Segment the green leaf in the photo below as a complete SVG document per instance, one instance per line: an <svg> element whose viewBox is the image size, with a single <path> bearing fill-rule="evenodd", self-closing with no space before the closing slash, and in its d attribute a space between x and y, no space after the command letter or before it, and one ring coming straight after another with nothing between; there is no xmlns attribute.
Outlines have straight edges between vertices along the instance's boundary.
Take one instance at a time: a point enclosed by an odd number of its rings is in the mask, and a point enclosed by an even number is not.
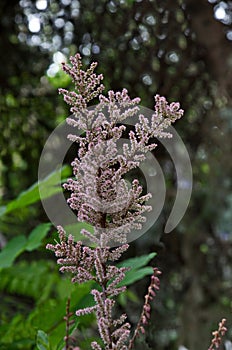
<svg viewBox="0 0 232 350"><path fill-rule="evenodd" d="M25 250L30 251L32 251L38 248L42 243L43 238L46 236L51 226L51 224L49 223L44 223L39 225L30 233L26 245Z"/></svg>
<svg viewBox="0 0 232 350"><path fill-rule="evenodd" d="M127 286L132 284L137 281L141 280L143 278L148 275L152 275L153 271L153 268L148 266L147 267L141 268L137 270L132 270L128 271L125 275L126 275L122 282L117 286Z"/></svg>
<svg viewBox="0 0 232 350"><path fill-rule="evenodd" d="M6 268L11 266L16 258L20 253L24 251L26 242L26 238L24 235L20 235L20 236L15 237L9 241L2 251L0 253L0 268Z"/></svg>
<svg viewBox="0 0 232 350"><path fill-rule="evenodd" d="M66 178L71 175L71 168L67 165L66 165L61 169L57 170L48 175L44 180L40 181L39 186L39 199L45 199L50 197L53 195L62 191L62 187L60 185L60 178Z"/></svg>
<svg viewBox="0 0 232 350"><path fill-rule="evenodd" d="M37 333L36 344L38 349L41 350L50 350L50 345L49 343L48 336L44 331L40 330L39 329Z"/></svg>
<svg viewBox="0 0 232 350"><path fill-rule="evenodd" d="M44 223L39 225L30 233L30 234L28 238L27 238L23 235L17 236L11 239L3 249L0 253L0 269L2 268L6 268L12 266L16 257L26 250L30 251L34 250L40 246L41 244L42 239L45 237L51 226L51 224L49 223Z"/></svg>
<svg viewBox="0 0 232 350"><path fill-rule="evenodd" d="M0 216L7 214L13 211L13 210L20 209L27 206L39 201L41 199L46 199L59 192L62 191L62 187L60 185L60 178L66 177L70 175L70 167L66 165L61 169L55 171L50 174L38 184L38 183L33 184L30 188L23 192L15 199L8 203L6 207L0 207ZM61 175L60 173L61 170Z"/></svg>
<svg viewBox="0 0 232 350"><path fill-rule="evenodd" d="M151 275L153 272L153 268L145 265L147 265L151 259L153 259L156 255L155 251L154 252L147 255L145 255L125 260L117 265L119 267L130 267L130 270L125 273L125 277L122 282L119 283L118 286L128 286L141 279L148 275Z"/></svg>
<svg viewBox="0 0 232 350"><path fill-rule="evenodd" d="M134 270L146 265L147 265L150 260L154 258L154 257L158 254L154 252L147 255L142 255L142 256L129 259L126 260L116 265L119 267L129 267Z"/></svg>

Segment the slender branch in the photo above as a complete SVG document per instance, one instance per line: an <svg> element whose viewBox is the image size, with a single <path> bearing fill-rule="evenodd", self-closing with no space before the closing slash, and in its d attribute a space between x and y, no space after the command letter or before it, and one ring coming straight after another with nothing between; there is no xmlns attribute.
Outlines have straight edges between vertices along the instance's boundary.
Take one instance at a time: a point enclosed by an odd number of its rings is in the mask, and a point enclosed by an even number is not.
<svg viewBox="0 0 232 350"><path fill-rule="evenodd" d="M70 326L76 322L73 320L71 320L71 317L75 314L72 312L70 312L70 298L68 298L66 305L66 316L65 314L64 319L66 322L66 333L64 338L65 344L65 350L73 350L73 346L70 343L70 342L72 339L71 335L70 334Z"/></svg>
<svg viewBox="0 0 232 350"><path fill-rule="evenodd" d="M218 330L212 332L213 338L211 341L211 344L208 350L213 350L218 349L221 344L222 340L222 338L225 334L227 332L227 328L225 326L226 320L224 317L218 325Z"/></svg>
<svg viewBox="0 0 232 350"><path fill-rule="evenodd" d="M140 333L144 334L145 332L144 326L148 324L149 318L150 320L151 308L150 303L156 295L155 291L159 290L160 281L158 276L162 273L161 272L158 268L154 268L153 270L153 274L151 278L151 282L148 288L148 292L146 296L145 297L145 302L143 306L142 312L136 328L132 337L129 343L128 350L130 350L134 348L135 339L139 336Z"/></svg>

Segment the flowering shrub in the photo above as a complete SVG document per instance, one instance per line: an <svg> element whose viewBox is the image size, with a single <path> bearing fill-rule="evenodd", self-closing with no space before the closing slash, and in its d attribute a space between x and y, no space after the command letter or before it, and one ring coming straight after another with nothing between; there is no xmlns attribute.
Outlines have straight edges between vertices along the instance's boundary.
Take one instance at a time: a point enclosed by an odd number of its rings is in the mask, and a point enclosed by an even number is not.
<svg viewBox="0 0 232 350"><path fill-rule="evenodd" d="M84 237L88 238L90 245L83 245L82 241L75 242L71 235L67 238L64 230L60 225L58 229L60 242L55 244L48 244L47 248L55 252L61 272L70 272L73 276L72 283L81 283L89 281L95 281L97 287L91 291L95 302L94 306L76 310L76 316L92 313L96 314L98 330L104 345L94 341L90 344L93 350L101 350L103 346L105 350L129 350L134 348L136 336L145 332L145 327L150 317L151 308L150 304L159 288L159 269L155 268L152 276L151 281L139 321L132 335L131 326L123 312L118 318L114 316L115 297L127 289L122 283L128 268L115 266L114 262L118 260L128 248L128 234L136 230L140 230L145 219L144 213L153 209L147 204L151 194L143 194L143 189L138 180L134 179L129 185L124 176L131 170L137 168L146 156L146 152L154 150L156 146L154 138L169 137L173 136L165 130L184 114L178 103L168 104L164 97L156 95L154 112L150 121L139 113L140 98L131 99L126 89L121 92L109 91L106 96L102 95L104 88L102 81L104 76L94 73L97 63L92 63L86 71L82 69L81 55L77 54L70 58L72 66L63 63L63 70L70 75L75 85L75 91L59 90L64 97L65 102L70 105L71 117L67 118L67 123L83 132L79 135L72 134L67 137L72 141L78 143L78 154L72 163L74 178L68 180L63 187L71 193L68 203L76 215L78 221L87 223L93 226L93 233L83 228L81 232ZM124 143L121 150L118 146L118 142L127 128L123 124L125 119L138 116L138 120L134 129L128 133L129 143ZM93 108L89 108L89 103L97 99L98 104ZM68 334L66 334L66 350L73 348L68 343Z"/></svg>
<svg viewBox="0 0 232 350"><path fill-rule="evenodd" d="M72 67L63 63L63 70L70 75L75 85L76 92L59 89L65 100L71 107L72 117L67 118L67 123L82 130L85 135L68 135L69 139L79 145L78 155L72 164L75 179L69 179L63 187L72 192L68 202L71 208L76 212L78 221L84 221L94 226L94 234L84 229L80 232L93 243L94 247L83 246L81 241L75 243L71 234L66 240L66 234L62 227L58 227L60 242L54 245L48 243L47 248L54 251L63 272L67 271L73 274L72 283L81 283L91 280L95 281L100 288L91 290L95 302L94 306L75 311L77 316L94 312L96 314L99 333L106 349L124 350L133 348L135 338L139 332L144 332L144 327L150 316L150 302L159 288L159 270L155 269L139 322L132 338L130 340L130 331L131 325L126 321L127 315L123 314L118 318L114 320L113 311L116 296L126 290L126 286L118 286L124 279L127 268L123 267L119 268L111 263L117 261L128 248L127 235L132 229L140 229L145 219L143 213L152 209L146 202L150 199L150 194L142 195L142 187L136 178L129 187L123 176L131 170L139 166L140 162L144 160L146 152L155 149L154 137L172 137L169 133L164 131L171 123L182 116L183 112L177 103L168 104L164 97L155 96L155 111L150 121L142 115L139 115L139 121L135 126L135 131L130 130L129 137L130 145L124 143L122 153L118 152L117 143L126 127L122 123L126 118L135 116L138 111L139 98L131 99L126 89L119 92L108 91L108 97L101 94L104 89L102 82L103 76L94 73L97 64L93 62L87 71L82 70L81 56L78 54L71 58ZM98 97L98 104L94 110L88 108L89 102ZM99 350L103 348L96 342L91 342L92 349ZM111 250L109 246L121 245Z"/></svg>

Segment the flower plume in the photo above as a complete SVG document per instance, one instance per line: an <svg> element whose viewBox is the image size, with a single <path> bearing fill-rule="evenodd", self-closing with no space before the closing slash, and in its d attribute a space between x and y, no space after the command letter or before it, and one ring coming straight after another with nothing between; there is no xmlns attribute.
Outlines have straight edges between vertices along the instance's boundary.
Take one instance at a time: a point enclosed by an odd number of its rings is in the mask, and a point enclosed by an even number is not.
<svg viewBox="0 0 232 350"><path fill-rule="evenodd" d="M119 92L109 91L106 95L102 94L104 87L102 83L103 75L94 73L97 63L92 63L86 71L82 69L81 55L77 54L70 58L71 66L63 63L63 70L70 75L75 86L75 91L69 91L65 89L59 89L59 93L63 95L65 101L70 107L71 115L66 122L81 132L68 135L69 140L78 144L78 151L72 164L74 178L69 178L63 187L71 193L68 203L76 215L78 221L90 224L93 228L93 233L83 228L81 233L91 241L92 247L84 246L81 241L75 242L72 235L66 236L65 230L60 226L58 227L59 241L54 244L48 244L47 248L55 252L61 272L69 272L72 276L72 282L78 284L93 280L99 288L93 288L91 292L95 305L75 311L77 316L95 312L97 320L98 330L104 345L104 350L130 350L134 345L134 340L139 333L144 332L144 328L150 317L151 308L150 303L159 287L159 270L155 268L145 300L141 317L133 337L129 341L131 326L125 314L115 317L114 313L115 297L126 290L123 281L128 268L113 265L128 248L127 237L132 230L140 230L146 220L145 213L152 210L148 202L151 196L149 193L144 193L143 188L136 177L129 184L125 176L133 169L137 169L146 157L146 153L155 149L156 145L154 141L155 137L172 137L166 130L169 126L184 114L177 102L169 105L164 97L155 96L154 112L150 120L140 113L139 97L131 99L126 88ZM136 118L134 130L127 131L126 126L122 123L128 118ZM102 350L102 346L95 341L91 343L92 350ZM127 132L128 140L120 147L121 138ZM94 108L88 105L93 100L99 101Z"/></svg>
<svg viewBox="0 0 232 350"><path fill-rule="evenodd" d="M94 234L92 235L84 230L82 233L95 243L104 246L122 244L127 242L128 234L133 230L140 230L146 219L144 214L152 209L147 202L151 196L149 193L144 196L143 189L136 178L129 187L125 178L126 174L130 171L139 167L146 157L146 152L152 151L156 146L153 138L162 137L171 137L170 133L165 131L169 126L184 114L178 103L168 104L165 98L158 95L155 96L155 103L154 112L150 121L140 113L139 104L141 99L137 98L131 99L126 88L119 92L109 91L106 96L101 94L104 89L102 82L103 76L93 72L98 63L92 63L86 71L82 69L81 55L77 54L70 59L72 66L63 63L63 70L72 77L76 91L59 90L63 95L65 100L71 107L72 116L67 119L67 123L83 131L83 135L67 135L70 140L78 143L79 148L77 156L72 164L75 179L69 179L63 188L71 192L68 204L75 211L78 221L88 223L94 227ZM128 118L138 118L134 130L129 130L128 141L124 143L120 150L119 144L122 139L122 134L126 132L126 127L122 122ZM98 97L98 104L93 108L89 108L89 102Z"/></svg>

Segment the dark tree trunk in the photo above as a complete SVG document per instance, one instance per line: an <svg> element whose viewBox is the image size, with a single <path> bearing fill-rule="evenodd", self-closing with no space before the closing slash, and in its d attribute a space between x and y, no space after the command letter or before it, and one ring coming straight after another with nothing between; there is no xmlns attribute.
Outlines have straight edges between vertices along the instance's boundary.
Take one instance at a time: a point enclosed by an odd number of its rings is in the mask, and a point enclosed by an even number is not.
<svg viewBox="0 0 232 350"><path fill-rule="evenodd" d="M185 0L188 15L189 13L192 30L196 35L195 41L198 47L201 47L204 53L208 71L210 72L212 77L218 84L218 94L223 95L231 99L232 97L232 60L232 42L229 42L226 36L226 26L225 26L214 18L214 14L213 5L209 4L206 0Z"/></svg>

